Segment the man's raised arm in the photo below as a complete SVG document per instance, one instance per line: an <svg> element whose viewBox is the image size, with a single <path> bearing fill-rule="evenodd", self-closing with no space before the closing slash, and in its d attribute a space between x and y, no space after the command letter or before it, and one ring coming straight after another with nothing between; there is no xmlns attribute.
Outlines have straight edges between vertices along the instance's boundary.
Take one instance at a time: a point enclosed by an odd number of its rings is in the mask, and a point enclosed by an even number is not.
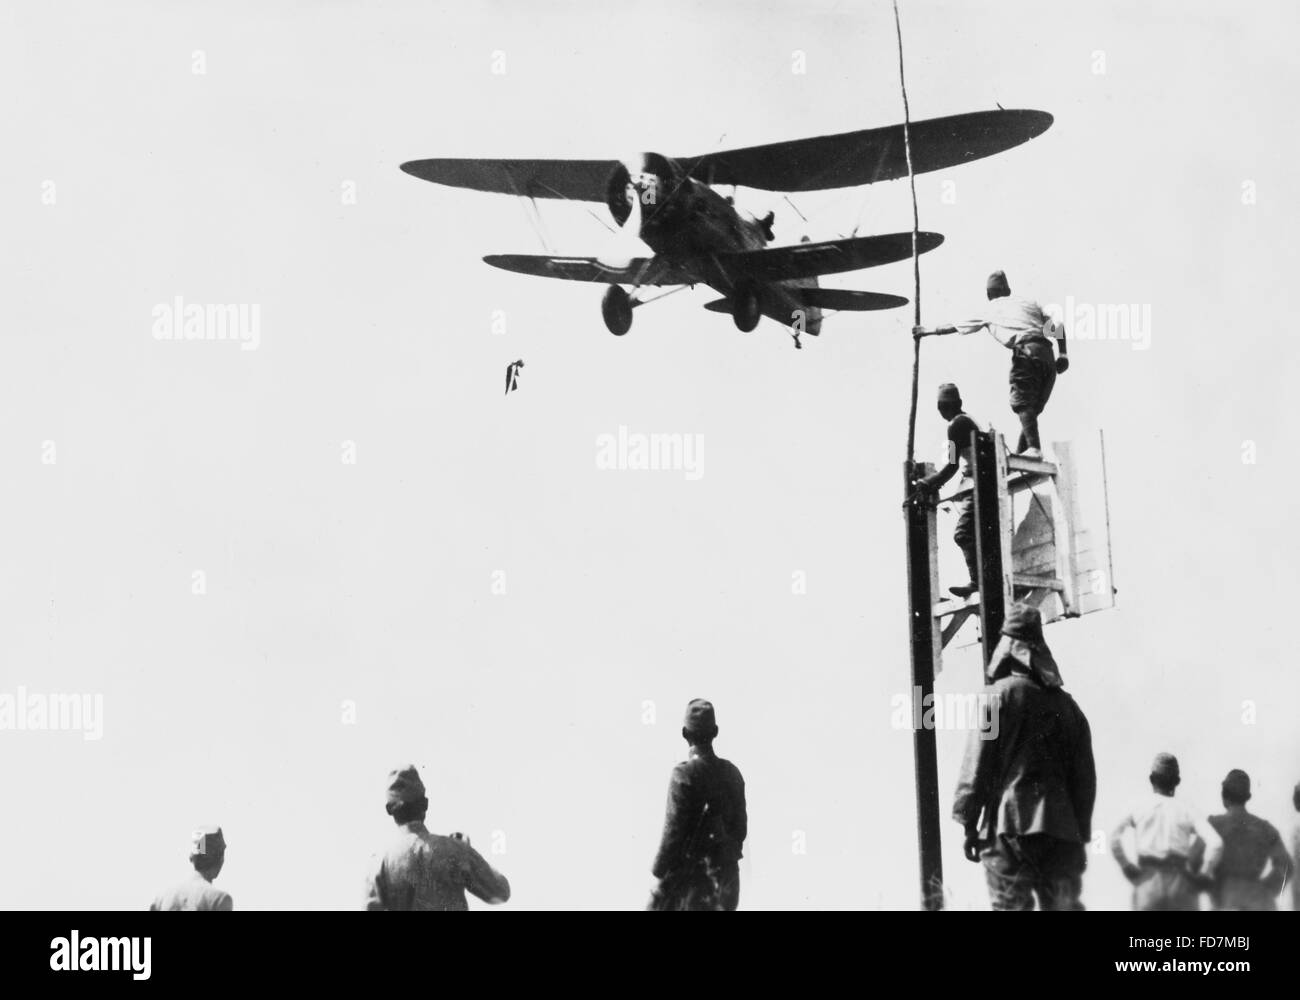
<svg viewBox="0 0 1300 1000"><path fill-rule="evenodd" d="M465 843L465 850L468 857L466 890L488 904L498 904L507 902L511 894L510 886L506 877L495 869L472 847Z"/></svg>
<svg viewBox="0 0 1300 1000"><path fill-rule="evenodd" d="M926 336L939 336L955 334L968 335L979 331L987 327L989 320L976 318L967 321L963 321L956 324L935 326L936 327L913 326L913 337L919 339Z"/></svg>

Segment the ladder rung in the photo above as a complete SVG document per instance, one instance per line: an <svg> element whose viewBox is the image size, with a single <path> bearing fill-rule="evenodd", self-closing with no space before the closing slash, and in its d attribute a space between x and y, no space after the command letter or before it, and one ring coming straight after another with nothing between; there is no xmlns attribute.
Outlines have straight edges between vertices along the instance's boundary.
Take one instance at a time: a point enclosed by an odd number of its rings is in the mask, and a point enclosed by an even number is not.
<svg viewBox="0 0 1300 1000"><path fill-rule="evenodd" d="M1051 477L1057 476L1059 470L1056 464L1042 460L1031 459L1016 455L1007 455L1007 467L1009 471L1016 471Z"/></svg>
<svg viewBox="0 0 1300 1000"><path fill-rule="evenodd" d="M1030 488L1042 480L1054 478L1058 473L1057 466L1052 463L1029 460L1011 456L1007 458L1009 471L1022 473L1007 478L1007 492L1014 494ZM939 498L939 503L949 503L965 499L973 495L973 487L965 487Z"/></svg>
<svg viewBox="0 0 1300 1000"><path fill-rule="evenodd" d="M1013 574L1012 580L1013 586L1040 589L1048 589L1059 592L1064 592L1064 584L1059 578L1024 574Z"/></svg>
<svg viewBox="0 0 1300 1000"><path fill-rule="evenodd" d="M980 605L980 600L977 592L966 598L955 597L935 603L932 608L932 617L939 618L966 610L977 610Z"/></svg>

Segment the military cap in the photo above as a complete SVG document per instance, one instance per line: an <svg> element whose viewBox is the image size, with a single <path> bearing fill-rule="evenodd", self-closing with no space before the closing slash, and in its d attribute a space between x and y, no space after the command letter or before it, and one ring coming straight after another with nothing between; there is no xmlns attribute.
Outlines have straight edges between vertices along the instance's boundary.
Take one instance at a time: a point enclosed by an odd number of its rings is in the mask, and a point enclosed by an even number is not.
<svg viewBox="0 0 1300 1000"><path fill-rule="evenodd" d="M684 728L692 734L708 735L716 727L716 720L714 706L709 701L702 699L694 699L688 704L683 724Z"/></svg>
<svg viewBox="0 0 1300 1000"><path fill-rule="evenodd" d="M1247 773L1239 769L1231 769L1222 783L1222 792L1228 797L1239 802L1246 802L1251 796L1251 782Z"/></svg>
<svg viewBox="0 0 1300 1000"><path fill-rule="evenodd" d="M1040 613L1037 608L1017 601L1006 609L1001 630L1002 636L986 668L986 678L990 683L1008 674L1013 662L1018 662L1033 672L1042 684L1050 688L1061 687L1063 683L1059 669L1043 637Z"/></svg>
<svg viewBox="0 0 1300 1000"><path fill-rule="evenodd" d="M392 805L417 802L426 797L426 790L414 765L407 766L390 771L387 789L387 803Z"/></svg>
<svg viewBox="0 0 1300 1000"><path fill-rule="evenodd" d="M223 854L226 848L222 828L217 825L208 825L197 828L192 832L189 855L191 861L201 857L210 856L217 856Z"/></svg>

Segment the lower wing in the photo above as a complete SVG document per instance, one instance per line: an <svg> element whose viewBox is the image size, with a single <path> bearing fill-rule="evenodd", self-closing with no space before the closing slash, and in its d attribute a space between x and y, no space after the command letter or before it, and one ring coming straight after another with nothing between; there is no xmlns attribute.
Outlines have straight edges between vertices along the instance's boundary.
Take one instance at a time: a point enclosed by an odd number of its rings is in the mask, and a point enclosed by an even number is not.
<svg viewBox="0 0 1300 1000"><path fill-rule="evenodd" d="M889 294L855 290L814 288L785 288L786 292L806 306L835 311L876 311L896 308L906 305L909 300L905 297ZM733 301L728 298L721 298L705 304L704 308L713 312L728 313L733 312Z"/></svg>
<svg viewBox="0 0 1300 1000"><path fill-rule="evenodd" d="M633 258L624 263L613 265L592 257L576 257L533 254L502 254L483 257L484 261L492 266L513 272L551 278L612 284L647 285L671 285L694 284L704 280L700 275L681 266L671 264L659 257L645 258Z"/></svg>
<svg viewBox="0 0 1300 1000"><path fill-rule="evenodd" d="M488 255L483 260L492 266L519 273L567 280L636 285L675 285L705 283L725 289L746 278L763 284L863 269L911 258L913 233L897 233L706 255L670 262L662 257L636 258L613 265L595 258L531 254ZM925 253L943 244L943 235L923 231L917 235L917 253Z"/></svg>
<svg viewBox="0 0 1300 1000"><path fill-rule="evenodd" d="M913 252L912 233L908 232L784 246L718 255L715 259L733 282L742 277L761 282L771 282L812 277L874 267L910 258ZM943 235L922 231L917 237L917 253L926 253L943 243Z"/></svg>

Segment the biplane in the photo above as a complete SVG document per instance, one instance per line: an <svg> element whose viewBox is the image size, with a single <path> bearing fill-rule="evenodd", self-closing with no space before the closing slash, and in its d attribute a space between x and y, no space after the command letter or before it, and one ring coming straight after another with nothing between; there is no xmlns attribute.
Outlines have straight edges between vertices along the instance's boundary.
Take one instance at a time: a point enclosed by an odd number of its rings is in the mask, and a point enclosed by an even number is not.
<svg viewBox="0 0 1300 1000"><path fill-rule="evenodd" d="M627 159L421 159L401 164L403 172L440 185L525 197L603 203L622 233L631 234L652 251L651 257L615 253L588 257L541 254L500 254L483 257L489 265L528 275L608 284L602 302L603 321L611 333L622 336L631 328L633 308L646 303L644 288L705 285L722 295L704 308L730 314L739 330L752 331L764 315L792 329L798 347L800 333L819 335L823 310L871 311L900 307L909 301L898 295L819 287L819 277L898 262L913 255L911 232L772 246L774 213L759 218L740 209L718 187L741 187L787 194L851 187L908 176L902 124L685 157L646 153ZM998 109L919 121L908 125L913 171L919 174L969 162L1007 150L1045 132L1054 118L1042 111ZM943 243L940 233L919 232L916 250L924 254Z"/></svg>

